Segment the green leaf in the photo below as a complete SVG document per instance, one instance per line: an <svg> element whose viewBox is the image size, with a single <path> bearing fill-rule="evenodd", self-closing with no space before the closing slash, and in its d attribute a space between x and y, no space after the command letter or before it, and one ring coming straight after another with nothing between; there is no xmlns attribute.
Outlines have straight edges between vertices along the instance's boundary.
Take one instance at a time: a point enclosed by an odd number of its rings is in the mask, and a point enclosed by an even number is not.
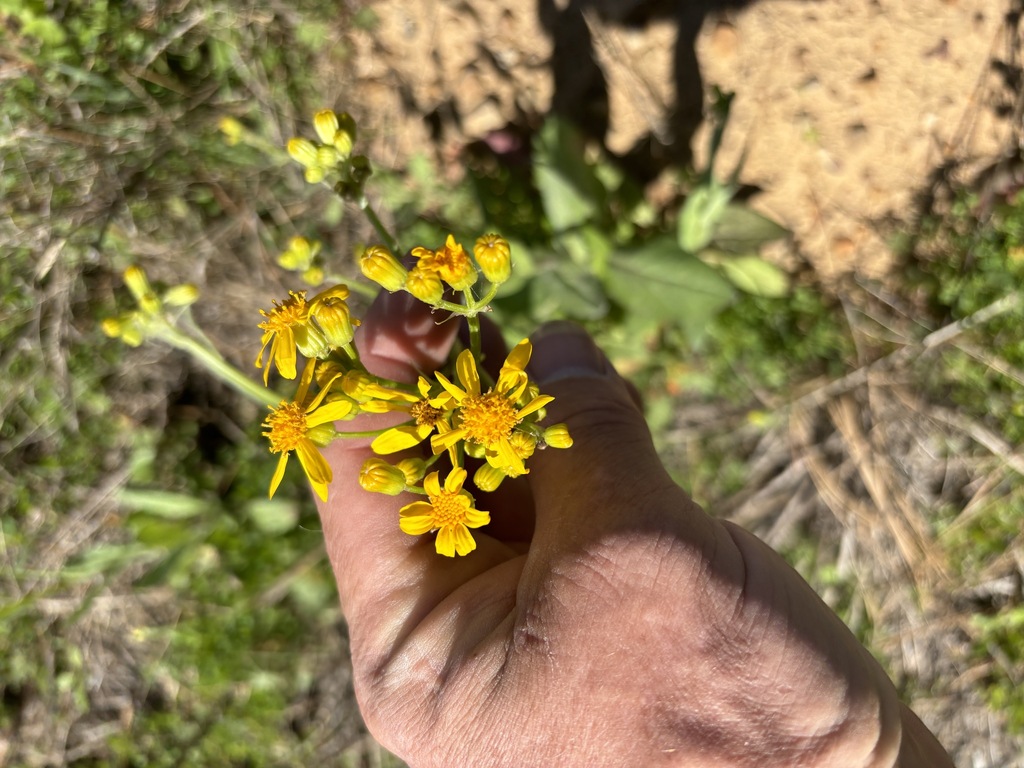
<svg viewBox="0 0 1024 768"><path fill-rule="evenodd" d="M61 570L62 578L72 581L85 580L103 574L119 572L134 562L141 560L154 560L163 557L163 550L151 548L141 543L129 543L125 544L101 544L86 552L75 561L64 566Z"/></svg>
<svg viewBox="0 0 1024 768"><path fill-rule="evenodd" d="M534 182L541 197L544 210L553 231L560 233L594 219L598 214L604 191L593 169L586 161L584 155L585 143L581 134L567 122L554 118L549 118L536 136L534 142Z"/></svg>
<svg viewBox="0 0 1024 768"><path fill-rule="evenodd" d="M738 254L755 252L766 243L785 237L788 233L786 229L777 223L740 204L729 204L721 215L711 239L718 248Z"/></svg>
<svg viewBox="0 0 1024 768"><path fill-rule="evenodd" d="M602 285L594 276L569 261L562 261L538 272L528 285L531 315L539 322L555 319L596 320L606 316L609 306Z"/></svg>
<svg viewBox="0 0 1024 768"><path fill-rule="evenodd" d="M695 257L683 252L671 238L661 238L632 251L614 253L610 262L607 288L610 295L632 313L666 322L678 323L691 341L696 341L703 335L708 322L733 300L734 293L730 285L722 276Z"/></svg>
<svg viewBox="0 0 1024 768"><path fill-rule="evenodd" d="M299 510L297 504L291 501L283 499L255 499L247 504L247 511L257 528L262 532L271 534L284 533L294 528L299 518Z"/></svg>
<svg viewBox="0 0 1024 768"><path fill-rule="evenodd" d="M187 519L201 514L211 506L211 502L185 494L165 491L123 488L118 495L121 505L155 516L167 519Z"/></svg>
<svg viewBox="0 0 1024 768"><path fill-rule="evenodd" d="M790 286L788 275L778 267L754 255L723 258L720 263L723 274L737 287L747 293L766 298L777 298L787 295Z"/></svg>
<svg viewBox="0 0 1024 768"><path fill-rule="evenodd" d="M678 223L678 245L688 253L696 253L709 244L735 190L712 181L708 184L700 186L691 192L686 199L681 210Z"/></svg>

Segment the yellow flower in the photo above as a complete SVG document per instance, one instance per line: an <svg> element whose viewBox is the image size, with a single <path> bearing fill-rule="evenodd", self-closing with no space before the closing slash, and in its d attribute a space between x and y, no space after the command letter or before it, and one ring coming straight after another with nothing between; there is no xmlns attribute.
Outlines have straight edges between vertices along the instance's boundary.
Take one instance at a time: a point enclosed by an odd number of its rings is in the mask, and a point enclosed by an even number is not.
<svg viewBox="0 0 1024 768"><path fill-rule="evenodd" d="M500 284L508 280L511 274L510 246L507 240L499 235L494 233L484 235L477 239L473 249L476 260L485 276L491 283Z"/></svg>
<svg viewBox="0 0 1024 768"><path fill-rule="evenodd" d="M390 292L397 291L404 287L409 273L385 246L375 245L365 249L360 258L360 269L364 276L377 283Z"/></svg>
<svg viewBox="0 0 1024 768"><path fill-rule="evenodd" d="M327 488L332 479L332 470L317 448L329 444L336 435L332 422L345 417L353 407L350 401L342 400L324 403L334 379L330 380L308 405L303 405L314 374L315 360L310 360L303 372L295 401L291 402L284 401L270 413L263 425L268 430L262 434L269 439L271 452L281 454L269 488L269 496L273 497L282 480L290 453L295 452L313 489L322 500L327 500Z"/></svg>
<svg viewBox="0 0 1024 768"><path fill-rule="evenodd" d="M525 338L509 354L499 373L496 385L483 394L475 360L470 350L464 350L457 359L456 368L461 388L452 383L442 373L435 374L438 380L455 401L455 406L450 429L431 437L431 447L435 454L452 447L460 440L483 446L489 463L517 474L524 474L526 470L522 459L510 440L514 431L526 416L537 412L554 399L549 395L537 395L520 408L519 403L530 383L524 369L532 353L532 344Z"/></svg>
<svg viewBox="0 0 1024 768"><path fill-rule="evenodd" d="M468 255L461 244L456 243L453 236L449 234L444 245L440 250L434 251L420 247L413 249L411 253L418 258L417 269L434 272L455 290L465 290L472 286L477 280L477 271Z"/></svg>
<svg viewBox="0 0 1024 768"><path fill-rule="evenodd" d="M290 292L289 298L281 303L274 301L274 308L269 312L259 310L266 320L257 326L264 331L261 341L262 347L255 363L256 368L264 368L263 356L269 345L270 353L264 373L264 384L268 383L271 361L275 364L283 377L293 380L296 376L296 348L308 357L318 357L330 350L320 331L309 323L309 308L305 300L306 291Z"/></svg>
<svg viewBox="0 0 1024 768"><path fill-rule="evenodd" d="M378 400L379 407L368 404L361 405L364 411L405 411L411 416L410 421L387 430L375 438L370 447L375 453L383 455L391 454L417 445L427 438L435 429L445 433L449 428L446 416L454 399L446 392L442 392L439 396L431 397L431 383L421 375L418 382L419 397L408 393L392 391L388 400Z"/></svg>
<svg viewBox="0 0 1024 768"><path fill-rule="evenodd" d="M506 477L517 477L526 473L525 466L523 472L519 472L513 467L502 465L498 455L493 453L486 456L487 462L477 469L474 475L474 483L480 490L490 492L495 491ZM509 439L512 449L523 463L532 456L537 446L537 440L533 435L520 431L514 431Z"/></svg>
<svg viewBox="0 0 1024 768"><path fill-rule="evenodd" d="M218 127L225 137L225 143L231 146L237 145L241 140L245 130L243 126L237 119L230 117L222 117L218 123Z"/></svg>
<svg viewBox="0 0 1024 768"><path fill-rule="evenodd" d="M308 270L313 264L313 260L318 254L322 247L319 241L310 241L301 236L296 236L289 239L288 248L277 257L278 264L286 269L300 272Z"/></svg>
<svg viewBox="0 0 1024 768"><path fill-rule="evenodd" d="M318 183L324 179L327 169L321 164L317 146L305 139L299 138L292 138L287 143L286 150L290 157L305 168L304 176L307 182L313 184Z"/></svg>
<svg viewBox="0 0 1024 768"><path fill-rule="evenodd" d="M321 142L334 148L343 158L348 156L351 152L355 137L355 124L349 113L343 113L339 116L332 110L319 110L314 117L314 127Z"/></svg>
<svg viewBox="0 0 1024 768"><path fill-rule="evenodd" d="M454 468L447 477L443 489L440 484L438 472L431 472L424 480L423 487L430 501L416 501L400 509L400 528L410 535L421 535L434 530L438 531L435 543L436 552L445 556L466 555L477 547L468 528L478 528L490 522L489 512L474 509L472 496L462 488L467 476L466 469Z"/></svg>

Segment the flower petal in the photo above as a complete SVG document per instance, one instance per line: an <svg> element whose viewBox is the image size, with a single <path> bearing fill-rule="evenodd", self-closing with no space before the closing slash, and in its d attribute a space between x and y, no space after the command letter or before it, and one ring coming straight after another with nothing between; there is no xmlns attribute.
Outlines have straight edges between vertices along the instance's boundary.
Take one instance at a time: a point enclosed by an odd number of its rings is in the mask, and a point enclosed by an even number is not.
<svg viewBox="0 0 1024 768"><path fill-rule="evenodd" d="M517 418L521 419L525 416L535 412L541 409L554 400L554 397L547 395L540 395L534 399L516 413Z"/></svg>
<svg viewBox="0 0 1024 768"><path fill-rule="evenodd" d="M450 557L454 557L456 552L456 545L453 527L446 525L438 531L435 543L435 548L438 553Z"/></svg>
<svg viewBox="0 0 1024 768"><path fill-rule="evenodd" d="M454 546L455 550L458 555L465 555L476 549L476 542L466 526L461 524L457 524L451 527L453 532Z"/></svg>
<svg viewBox="0 0 1024 768"><path fill-rule="evenodd" d="M400 528L406 534L418 536L431 532L435 527L435 519L431 516L408 516L400 518L399 524Z"/></svg>
<svg viewBox="0 0 1024 768"><path fill-rule="evenodd" d="M351 412L353 405L350 401L344 400L337 400L322 406L307 416L306 421L308 427L315 427L341 419L348 415Z"/></svg>
<svg viewBox="0 0 1024 768"><path fill-rule="evenodd" d="M456 494L461 491L468 472L463 468L458 467L454 467L446 478L444 488L448 493Z"/></svg>
<svg viewBox="0 0 1024 768"><path fill-rule="evenodd" d="M522 372L524 371L532 355L532 345L529 339L523 339L509 353L502 368L502 373L507 367Z"/></svg>
<svg viewBox="0 0 1024 768"><path fill-rule="evenodd" d="M471 509L467 511L464 522L466 526L473 528L480 527L486 525L490 522L490 517L489 512L475 509Z"/></svg>
<svg viewBox="0 0 1024 768"><path fill-rule="evenodd" d="M467 396L467 393L455 385L439 372L435 372L435 376L444 389L452 395L458 403Z"/></svg>
<svg viewBox="0 0 1024 768"><path fill-rule="evenodd" d="M418 445L425 438L420 433L419 426L414 424L407 424L389 429L374 439L370 446L373 452L382 455L386 455Z"/></svg>
<svg viewBox="0 0 1024 768"><path fill-rule="evenodd" d="M283 452L280 457L269 487L269 498L272 498L276 492L283 478L288 459L289 453L287 452Z"/></svg>
<svg viewBox="0 0 1024 768"><path fill-rule="evenodd" d="M481 393L479 374L478 373L474 356L470 350L466 349L461 352L458 357L456 363L456 368L459 379L468 394L475 396Z"/></svg>
<svg viewBox="0 0 1024 768"><path fill-rule="evenodd" d="M296 453L307 476L314 488L318 486L325 486L332 481L333 475L331 468L312 442L307 439L301 441L296 448Z"/></svg>
<svg viewBox="0 0 1024 768"><path fill-rule="evenodd" d="M434 455L442 453L444 450L453 448L457 442L465 437L466 429L458 428L447 432L436 434L431 437L431 448Z"/></svg>
<svg viewBox="0 0 1024 768"><path fill-rule="evenodd" d="M441 493L441 488L439 480L439 472L435 471L426 476L423 483L423 487L429 497L433 498L439 496Z"/></svg>

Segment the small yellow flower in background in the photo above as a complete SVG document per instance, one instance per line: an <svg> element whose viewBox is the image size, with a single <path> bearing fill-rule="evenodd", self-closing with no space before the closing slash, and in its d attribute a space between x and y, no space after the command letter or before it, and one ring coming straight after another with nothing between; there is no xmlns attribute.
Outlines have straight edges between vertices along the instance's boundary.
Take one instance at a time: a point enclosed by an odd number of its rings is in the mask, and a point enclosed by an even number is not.
<svg viewBox="0 0 1024 768"><path fill-rule="evenodd" d="M481 445L490 464L507 470L506 474L523 474L527 471L519 454L512 444L511 438L515 429L526 416L537 412L554 399L549 395L537 395L520 408L519 402L530 384L524 369L532 353L532 344L525 338L509 354L501 369L496 385L486 393L482 393L475 359L469 350L464 350L457 359L456 368L461 389L439 373L434 374L444 388L454 397L455 405L450 430L431 437L431 447L435 454L451 448L460 440Z"/></svg>
<svg viewBox="0 0 1024 768"><path fill-rule="evenodd" d="M405 285L409 273L385 246L375 245L365 248L359 260L361 272L364 276L380 285L385 289L392 292L402 289Z"/></svg>
<svg viewBox="0 0 1024 768"><path fill-rule="evenodd" d="M320 164L317 147L310 141L300 138L293 138L288 141L286 148L287 152L291 158L303 166L305 179L308 183L315 184L320 182L324 179L327 169Z"/></svg>
<svg viewBox="0 0 1024 768"><path fill-rule="evenodd" d="M405 290L424 303L434 305L442 299L444 292L444 287L438 274L430 270L422 269L417 266L408 273L405 285Z"/></svg>
<svg viewBox="0 0 1024 768"><path fill-rule="evenodd" d="M125 343L133 347L139 347L145 339L146 334L138 312L131 312L116 318L107 318L102 321L101 328L105 335L111 338L119 338Z"/></svg>
<svg viewBox="0 0 1024 768"><path fill-rule="evenodd" d="M133 265L125 270L123 276L126 284L142 311L147 314L157 314L161 309L161 303L155 294L143 269Z"/></svg>
<svg viewBox="0 0 1024 768"><path fill-rule="evenodd" d="M191 305L199 299L200 293L197 287L192 284L180 284L169 289L165 292L162 298L164 304L173 307L186 307Z"/></svg>
<svg viewBox="0 0 1024 768"><path fill-rule="evenodd" d="M343 113L339 116L332 110L319 110L314 117L314 127L321 142L335 149L340 155L342 159L347 158L351 152L355 138L355 123L348 113Z"/></svg>
<svg viewBox="0 0 1024 768"><path fill-rule="evenodd" d="M476 261L487 280L495 284L505 283L510 277L512 268L510 254L510 246L507 240L499 235L491 233L484 235L477 239L473 250Z"/></svg>
<svg viewBox="0 0 1024 768"><path fill-rule="evenodd" d="M418 259L417 269L436 273L446 283L456 290L465 290L472 286L477 280L477 271L471 260L461 244L456 243L453 236L449 234L443 247L436 251L420 247L414 248L411 253Z"/></svg>
<svg viewBox="0 0 1024 768"><path fill-rule="evenodd" d="M245 130L243 126L237 119L230 117L222 117L218 123L219 130L224 134L226 143L230 146L237 145L241 140Z"/></svg>
<svg viewBox="0 0 1024 768"><path fill-rule="evenodd" d="M365 461L360 471L359 480L361 487L370 492L381 493L388 495L397 495L406 489L406 477L404 472L400 469L379 458L370 458Z"/></svg>
<svg viewBox="0 0 1024 768"><path fill-rule="evenodd" d="M291 271L302 272L308 270L313 266L315 257L319 254L322 244L318 241L310 241L306 238L301 236L294 236L289 240L287 249L278 255L277 262L280 266Z"/></svg>
<svg viewBox="0 0 1024 768"><path fill-rule="evenodd" d="M308 306L305 299L306 291L290 292L289 298L283 302L274 301L274 309L269 312L260 309L260 314L268 318L257 326L264 331L261 341L262 347L255 363L257 368L264 368L263 355L270 346L270 354L264 372L264 385L268 382L271 362L275 365L282 376L287 379L294 379L296 375L297 346L308 346L310 334ZM313 334L319 335L319 331L312 329Z"/></svg>
<svg viewBox="0 0 1024 768"><path fill-rule="evenodd" d="M305 367L294 402L283 401L278 407L271 407L269 415L263 425L268 430L262 434L269 439L271 452L281 454L269 488L269 496L273 497L282 480L290 453L295 452L313 489L322 500L327 501L327 488L333 477L332 470L317 448L330 443L337 435L332 423L347 416L352 407L351 401L343 400L323 403L334 380L330 380L308 404L304 404L311 383L314 377L315 360L310 360Z"/></svg>
<svg viewBox="0 0 1024 768"><path fill-rule="evenodd" d="M462 488L467 476L466 470L456 467L448 475L442 489L439 479L439 473L435 471L426 476L422 485L430 501L417 501L400 508L400 528L409 535L421 535L437 529L435 548L438 553L446 556L465 555L477 548L469 528L478 528L490 522L489 512L474 509L472 496Z"/></svg>

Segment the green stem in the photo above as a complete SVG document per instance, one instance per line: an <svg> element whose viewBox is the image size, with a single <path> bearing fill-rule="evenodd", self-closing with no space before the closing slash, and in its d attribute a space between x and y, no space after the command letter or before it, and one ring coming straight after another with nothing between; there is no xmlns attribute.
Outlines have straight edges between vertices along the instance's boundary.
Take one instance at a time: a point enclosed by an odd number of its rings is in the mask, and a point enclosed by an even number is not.
<svg viewBox="0 0 1024 768"><path fill-rule="evenodd" d="M273 407L278 405L283 399L278 394L254 381L227 361L214 349L170 325L165 325L158 332L159 337L170 345L189 354L217 377L257 403Z"/></svg>
<svg viewBox="0 0 1024 768"><path fill-rule="evenodd" d="M399 245L396 239L392 236L378 216L366 196L362 195L357 203L368 220L393 254L400 255Z"/></svg>
<svg viewBox="0 0 1024 768"><path fill-rule="evenodd" d="M356 431L344 431L336 430L335 433L336 437L352 438L359 437L376 437L392 428L390 426L376 430Z"/></svg>

